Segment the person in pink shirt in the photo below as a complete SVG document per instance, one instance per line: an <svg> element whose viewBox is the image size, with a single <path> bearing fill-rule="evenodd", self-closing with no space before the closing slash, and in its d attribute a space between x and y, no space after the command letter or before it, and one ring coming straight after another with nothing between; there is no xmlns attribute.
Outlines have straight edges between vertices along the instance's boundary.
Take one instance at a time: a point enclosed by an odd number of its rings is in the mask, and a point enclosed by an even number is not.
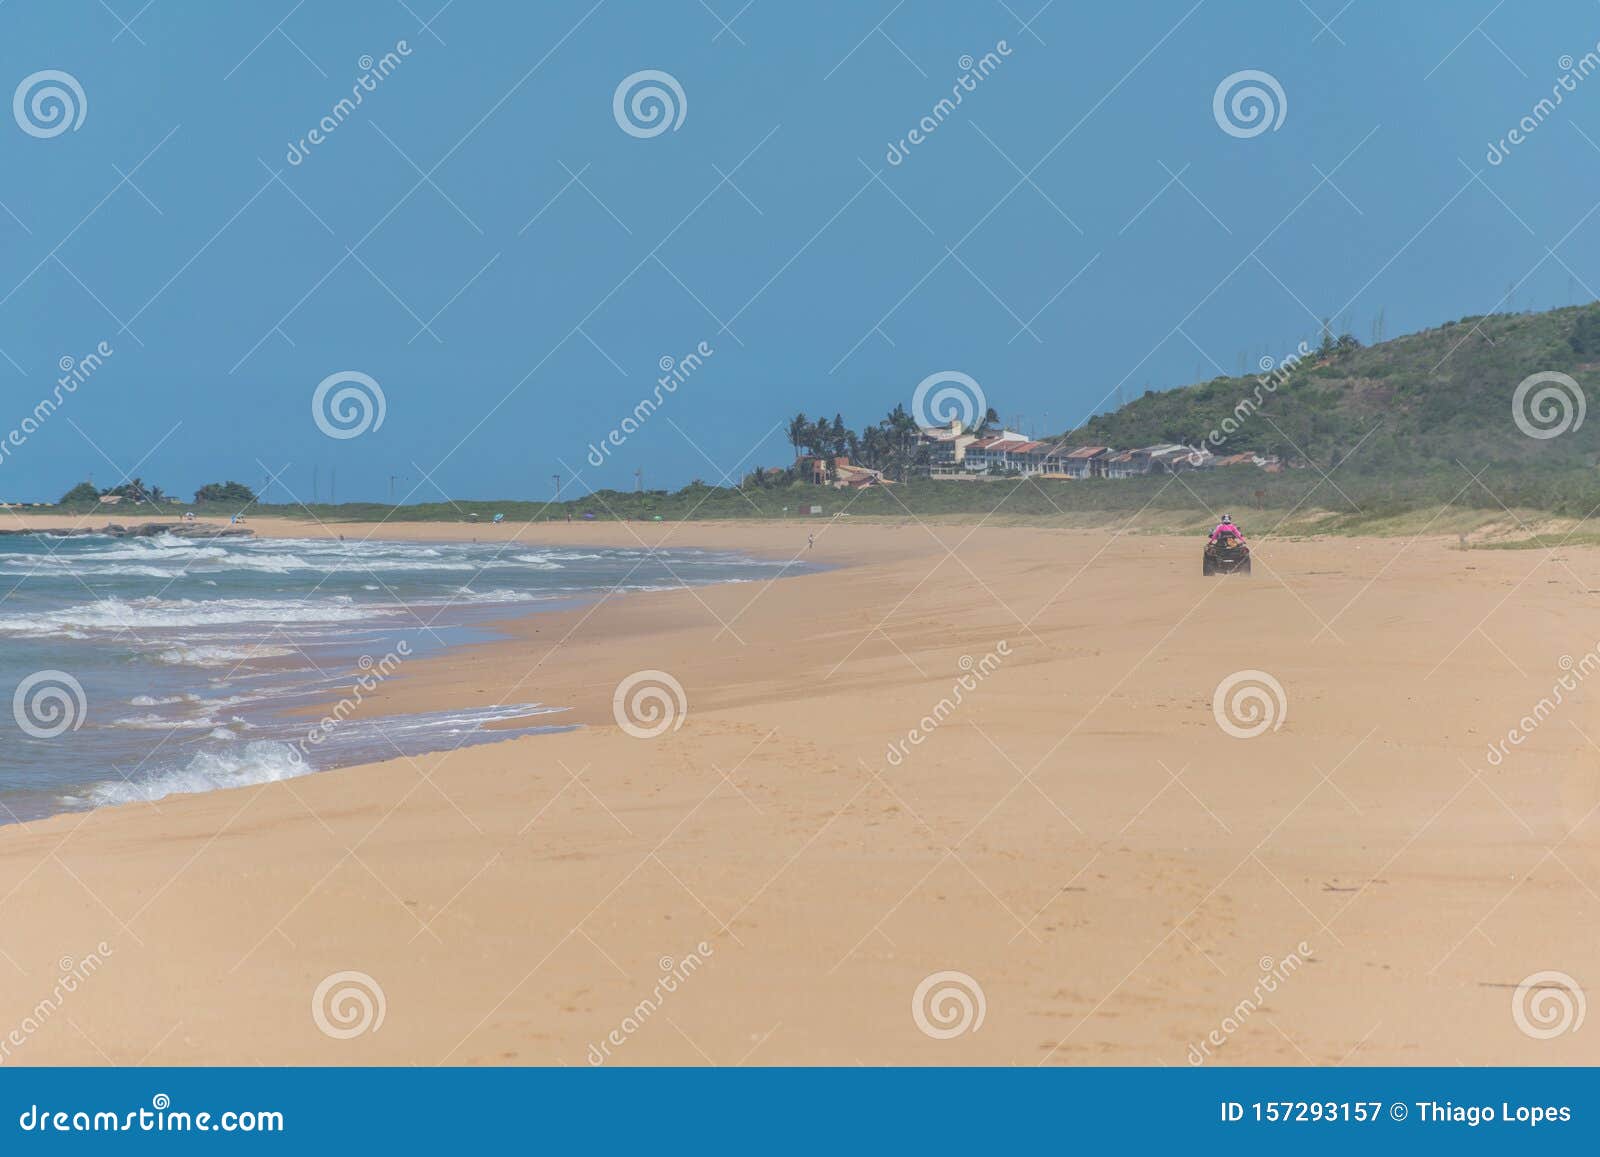
<svg viewBox="0 0 1600 1157"><path fill-rule="evenodd" d="M1245 541L1244 536L1229 514L1223 514L1219 523L1210 535L1210 542L1215 543L1225 535L1232 536L1242 543Z"/></svg>

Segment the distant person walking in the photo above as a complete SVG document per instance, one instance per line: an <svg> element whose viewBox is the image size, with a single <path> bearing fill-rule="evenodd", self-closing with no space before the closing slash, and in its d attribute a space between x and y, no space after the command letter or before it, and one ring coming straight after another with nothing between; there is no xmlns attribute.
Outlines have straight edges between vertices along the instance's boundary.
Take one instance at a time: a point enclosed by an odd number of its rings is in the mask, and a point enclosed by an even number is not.
<svg viewBox="0 0 1600 1157"><path fill-rule="evenodd" d="M814 548L815 541L815 537L814 533L808 533L808 550Z"/></svg>

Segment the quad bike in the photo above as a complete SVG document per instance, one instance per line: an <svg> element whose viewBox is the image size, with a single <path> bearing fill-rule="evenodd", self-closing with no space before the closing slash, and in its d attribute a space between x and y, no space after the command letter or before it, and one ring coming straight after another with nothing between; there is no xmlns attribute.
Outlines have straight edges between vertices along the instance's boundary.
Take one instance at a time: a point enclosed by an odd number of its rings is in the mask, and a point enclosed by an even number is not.
<svg viewBox="0 0 1600 1157"><path fill-rule="evenodd" d="M1216 574L1251 573L1250 549L1243 540L1231 535L1224 534L1215 541L1208 541L1203 555L1203 575L1208 577Z"/></svg>

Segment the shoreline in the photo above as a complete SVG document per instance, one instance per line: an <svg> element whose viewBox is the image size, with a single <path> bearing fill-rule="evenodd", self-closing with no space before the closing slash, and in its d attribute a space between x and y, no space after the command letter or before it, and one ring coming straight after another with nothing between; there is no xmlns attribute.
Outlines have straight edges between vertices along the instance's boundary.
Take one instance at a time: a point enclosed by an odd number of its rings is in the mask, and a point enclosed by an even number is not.
<svg viewBox="0 0 1600 1157"><path fill-rule="evenodd" d="M581 626L589 643L626 641L650 634L654 622L672 618L680 600L712 587L763 587L777 581L792 582L837 571L893 561L933 551L933 544L913 544L885 552L852 543L835 549L826 544L827 528L841 523L796 519L777 527L761 521L662 523L595 522L504 524L498 527L447 523L328 524L288 519L264 519L248 525L262 538L336 537L340 534L357 541L366 536L343 531L372 527L371 538L410 542L459 541L515 543L519 547L570 549L581 546L633 549L653 548L730 551L764 562L822 566L821 570L776 575L766 580L734 580L653 591L595 591L573 596L576 607L550 610L531 609L487 616L478 626L502 638L461 644L407 665L407 675L416 677L414 693L404 679L384 685L383 691L398 704L389 714L414 714L418 699L453 693L464 682L449 675L450 661L490 666L513 656L521 646L535 645L546 648L529 672L541 670ZM575 697L584 701L562 704L564 716L581 724L612 723L609 693L596 699L582 686ZM805 535L815 533L827 559L806 548ZM439 707L471 707L471 701L452 699ZM751 533L763 531L767 536L750 546ZM794 551L778 547L786 539L795 540ZM387 701L380 695L368 701L377 705ZM609 613L594 621L603 607Z"/></svg>
<svg viewBox="0 0 1600 1157"><path fill-rule="evenodd" d="M370 700L379 713L514 697L520 685L585 727L248 787L63 816L0 832L0 896L21 974L0 1002L0 1031L34 1005L55 959L104 941L117 950L70 1011L93 1045L59 1019L29 1038L16 1062L577 1064L650 991L659 960L708 947L703 968L605 1063L1179 1064L1253 992L1263 959L1303 961L1267 1003L1202 1052L1207 1063L1596 1063L1600 1054L1584 1035L1536 1042L1514 1028L1504 986L1540 969L1597 972L1580 883L1543 853L1553 844L1579 874L1600 866L1592 750L1576 730L1600 734L1587 703L1496 769L1483 764L1483 743L1528 702L1571 643L1571 611L1600 586L1600 551L1459 553L1450 539L1271 542L1251 579L1201 581L1194 541L1019 528L864 524L820 523L814 561L835 569L786 579L650 593L504 621L512 636L421 659ZM533 524L519 543L681 546L784 554L806 524ZM1220 678L1246 667L1272 672L1288 693L1283 726L1246 742L1219 731L1210 700ZM951 969L980 983L988 1004L984 1030L942 1042L919 1032L907 1010L919 980ZM335 1041L316 1029L306 1007L319 980L349 969L380 983L388 1005L383 1031ZM615 725L611 697L623 678L649 668L672 673L688 699L681 725L641 740ZM487 537L488 526L418 525L420 537Z"/></svg>
<svg viewBox="0 0 1600 1157"><path fill-rule="evenodd" d="M717 585L753 584L754 579L729 579L713 583L689 583L670 592L595 588L542 602L510 602L473 609L468 603L420 604L422 610L435 612L426 629L436 637L438 615L454 607L464 616L462 621L437 627L486 637L431 646L419 653L402 647L399 657L392 649L380 659L363 653L359 665L352 656L336 678L314 680L312 686L281 689L297 705L270 707L269 718L327 722L329 713L339 711L338 721L403 722L442 712L483 712L512 709L516 695L485 703L481 696L430 678L432 664L448 664L481 647L490 664L504 659L511 648L586 622L601 606L625 596L640 597ZM371 542L478 542L502 540L518 549L569 548L577 546L642 548L638 536L623 534L599 535L607 541L596 542L592 524L573 524L567 536L541 538L526 532L538 526L488 527L403 523L390 525L393 535L372 534ZM553 702L542 693L524 714L488 720L473 734L574 727L610 720L609 706L596 705L582 720L573 718L574 707ZM367 536L342 535L336 527L308 521L272 518L243 528L258 539L349 539L354 546ZM148 801L124 800L85 808L65 807L48 815L10 821L5 826L33 826L57 818L138 805ZM203 519L183 526L181 536L204 544L207 530L221 531L221 537L238 537L242 530ZM38 527L11 533L43 533L71 528L77 536L99 529L52 517ZM231 675L246 671L266 675L294 660L266 657L240 664ZM372 765L373 758L355 758L297 773L291 779ZM250 789L275 780L263 780L194 791L176 791L158 801L163 803L184 796ZM771 551L755 553L730 546L717 547L755 560L792 564L799 560ZM312 759L304 738L268 740L296 750L295 762ZM456 744L410 755L439 755L481 742L464 739ZM420 605L400 603L415 617ZM235 742L244 745L248 733Z"/></svg>

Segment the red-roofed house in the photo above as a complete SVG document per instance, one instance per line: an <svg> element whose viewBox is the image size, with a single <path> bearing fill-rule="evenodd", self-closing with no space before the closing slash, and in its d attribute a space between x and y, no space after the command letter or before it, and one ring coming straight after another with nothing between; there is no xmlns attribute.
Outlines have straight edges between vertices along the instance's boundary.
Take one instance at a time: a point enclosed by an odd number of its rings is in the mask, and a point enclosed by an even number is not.
<svg viewBox="0 0 1600 1157"><path fill-rule="evenodd" d="M1080 446L1067 453L1061 460L1064 474L1073 478L1103 477L1106 473L1107 461L1113 451L1107 446Z"/></svg>
<svg viewBox="0 0 1600 1157"><path fill-rule="evenodd" d="M976 473L998 472L1009 467L1008 452L1014 447L1028 441L1024 436L1010 431L1005 431L1000 434L980 438L965 448L964 464L969 471Z"/></svg>
<svg viewBox="0 0 1600 1157"><path fill-rule="evenodd" d="M1111 454L1106 460L1105 475L1109 478L1124 478L1141 476L1149 474L1151 469L1151 456L1148 450L1140 449L1132 449Z"/></svg>

